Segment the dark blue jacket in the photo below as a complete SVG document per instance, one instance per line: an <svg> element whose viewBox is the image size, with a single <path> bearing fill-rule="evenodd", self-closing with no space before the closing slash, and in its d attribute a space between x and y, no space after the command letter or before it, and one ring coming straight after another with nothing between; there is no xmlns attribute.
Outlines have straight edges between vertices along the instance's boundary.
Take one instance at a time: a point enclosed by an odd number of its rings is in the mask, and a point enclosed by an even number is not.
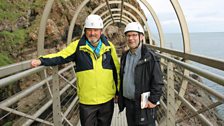
<svg viewBox="0 0 224 126"><path fill-rule="evenodd" d="M150 96L148 100L155 104L159 101L162 94L162 88L164 84L161 70L160 65L160 60L158 56L150 49L146 47L143 43L141 51L141 57L137 64L135 68L134 78L135 90L136 118L136 123L141 124L148 124L150 119L150 118L155 116L155 111L151 109L141 109L140 105L141 95L142 93L150 91ZM126 57L128 52L127 50L122 56L121 58L120 71L120 86L118 103L120 111L120 112L124 110L125 107L123 93L123 80L124 70L126 61ZM145 118L143 122L142 118Z"/></svg>

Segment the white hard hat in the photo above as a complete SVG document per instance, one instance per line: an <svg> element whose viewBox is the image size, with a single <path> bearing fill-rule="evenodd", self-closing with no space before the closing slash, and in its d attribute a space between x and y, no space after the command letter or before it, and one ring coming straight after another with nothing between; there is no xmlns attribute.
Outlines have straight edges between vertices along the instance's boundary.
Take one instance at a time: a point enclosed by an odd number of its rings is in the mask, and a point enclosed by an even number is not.
<svg viewBox="0 0 224 126"><path fill-rule="evenodd" d="M90 28L103 29L104 25L103 27L103 22L100 16L99 15L95 15L94 14L90 15L86 18L84 28Z"/></svg>
<svg viewBox="0 0 224 126"><path fill-rule="evenodd" d="M130 31L133 31L141 33L144 35L144 31L141 25L139 24L141 23L136 22L132 22L128 24L127 24L124 31L125 34Z"/></svg>

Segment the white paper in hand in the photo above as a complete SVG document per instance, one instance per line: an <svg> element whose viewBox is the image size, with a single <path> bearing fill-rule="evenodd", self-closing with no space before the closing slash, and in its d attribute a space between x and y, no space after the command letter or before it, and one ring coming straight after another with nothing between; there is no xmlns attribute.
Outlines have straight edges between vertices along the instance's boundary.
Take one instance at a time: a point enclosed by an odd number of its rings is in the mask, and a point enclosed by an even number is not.
<svg viewBox="0 0 224 126"><path fill-rule="evenodd" d="M141 109L144 109L148 101L148 97L150 96L150 92L145 92L141 94Z"/></svg>

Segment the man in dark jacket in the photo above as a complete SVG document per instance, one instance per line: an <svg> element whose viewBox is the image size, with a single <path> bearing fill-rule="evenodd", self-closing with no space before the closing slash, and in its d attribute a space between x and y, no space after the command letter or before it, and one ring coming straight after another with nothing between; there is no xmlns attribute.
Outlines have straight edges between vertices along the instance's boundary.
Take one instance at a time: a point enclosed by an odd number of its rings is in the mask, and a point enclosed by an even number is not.
<svg viewBox="0 0 224 126"><path fill-rule="evenodd" d="M156 112L155 108L159 101L162 94L163 81L162 76L159 59L157 55L150 49L145 46L142 42L144 39L144 31L141 25L136 22L132 22L127 25L124 31L126 37L129 50L123 53L121 60L120 77L121 81L119 93L118 104L121 113L126 106L126 114L128 126L155 126L155 117ZM142 99L143 94L146 94L145 99ZM142 100L147 100L144 104Z"/></svg>

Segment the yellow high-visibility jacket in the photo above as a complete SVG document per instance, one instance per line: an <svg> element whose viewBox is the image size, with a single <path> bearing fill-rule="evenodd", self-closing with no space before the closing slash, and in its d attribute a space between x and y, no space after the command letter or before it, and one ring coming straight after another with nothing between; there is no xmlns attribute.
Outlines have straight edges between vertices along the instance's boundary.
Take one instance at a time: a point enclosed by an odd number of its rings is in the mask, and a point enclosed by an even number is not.
<svg viewBox="0 0 224 126"><path fill-rule="evenodd" d="M77 40L71 43L64 49L58 53L46 55L39 58L41 60L41 64L46 66L50 66L67 63L67 62L74 61L76 65L75 69L77 77L77 92L79 97L80 103L90 105L102 104L110 100L114 97L116 92L118 89L120 81L119 78L119 71L120 67L118 59L114 45L106 39L105 35L101 35L102 45L100 51L100 56L97 58L95 54L91 48L86 43L86 39L85 35L79 40Z"/></svg>

